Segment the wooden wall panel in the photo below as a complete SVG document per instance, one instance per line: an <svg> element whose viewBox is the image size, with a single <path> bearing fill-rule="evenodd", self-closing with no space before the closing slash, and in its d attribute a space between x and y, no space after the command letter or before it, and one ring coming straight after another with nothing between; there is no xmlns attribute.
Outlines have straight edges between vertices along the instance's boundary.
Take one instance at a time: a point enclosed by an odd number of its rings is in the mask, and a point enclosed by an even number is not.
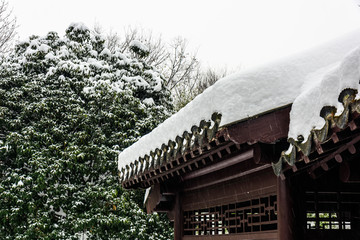
<svg viewBox="0 0 360 240"><path fill-rule="evenodd" d="M272 167L264 170L233 180L196 190L183 193L183 210L186 211L212 207L214 206L244 201L255 197L264 196L272 194L276 194L277 177L273 173ZM212 179L216 178L216 175L212 174Z"/></svg>

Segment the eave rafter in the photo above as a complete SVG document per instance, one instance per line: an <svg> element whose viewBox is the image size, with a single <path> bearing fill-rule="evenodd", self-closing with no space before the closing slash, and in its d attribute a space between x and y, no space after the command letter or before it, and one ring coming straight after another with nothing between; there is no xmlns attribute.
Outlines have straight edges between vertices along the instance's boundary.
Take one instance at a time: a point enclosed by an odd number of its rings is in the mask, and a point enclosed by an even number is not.
<svg viewBox="0 0 360 240"><path fill-rule="evenodd" d="M253 149L256 143L270 143L272 144L280 139L286 139L288 128L290 106L286 106L258 116L220 128L221 114L215 113L212 117L213 123L202 121L198 127L194 126L191 133L184 132L183 137L176 137L175 141L171 141L166 145L162 145L161 149L157 149L121 169L120 174L120 179L124 188L146 188L155 184L173 179L178 179L175 181L181 181L181 178L189 173L210 165L214 164L230 155L235 153L242 154L250 145Z"/></svg>
<svg viewBox="0 0 360 240"><path fill-rule="evenodd" d="M194 163L194 167L199 167L199 164L204 164L205 161L213 161L214 156L211 154L206 154L214 148L218 149L216 154L221 155L222 150L230 147L229 144L234 145L230 140L226 131L219 130L221 118L221 114L215 112L212 116L212 121L201 121L199 126L193 126L191 129L191 133L185 131L181 137L177 136L174 141L170 140L168 144L164 144L147 155L138 159L122 168L119 173L120 180L125 188L141 185L141 187L145 187L150 184L156 183L188 171L187 168L191 170L193 167L190 163ZM201 155L200 161L193 161L197 159Z"/></svg>
<svg viewBox="0 0 360 240"><path fill-rule="evenodd" d="M284 179L287 171L291 168L295 173L300 168L306 168L311 176L316 169L320 168L325 171L329 171L329 161L342 162L342 158L341 155L346 151L355 154L356 149L353 145L360 141L360 100L356 100L355 97L358 91L351 89L344 89L339 96L339 101L343 104L344 110L340 115L336 116L336 107L324 106L319 115L324 118L325 122L324 126L320 129L313 129L305 142L301 136L296 140L291 138L287 140L291 143L290 149L291 151L282 152L280 159L277 163L273 163L274 173Z"/></svg>

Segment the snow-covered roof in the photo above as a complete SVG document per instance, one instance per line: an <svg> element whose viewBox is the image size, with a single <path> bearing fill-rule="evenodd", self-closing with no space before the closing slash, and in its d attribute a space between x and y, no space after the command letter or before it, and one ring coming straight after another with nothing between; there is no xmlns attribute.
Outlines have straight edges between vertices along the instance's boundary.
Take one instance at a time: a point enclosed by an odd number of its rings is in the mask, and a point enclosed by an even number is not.
<svg viewBox="0 0 360 240"><path fill-rule="evenodd" d="M316 149L319 154L323 153L321 145L331 138L333 143L337 143L339 140L336 132L344 130L349 127L352 132L357 128L355 121L358 121L360 113L360 46L353 50L341 61L329 67L325 70L321 70L322 74L314 73L309 83L294 100L290 114L290 123L289 127L288 140L291 144L288 150L284 152L278 162L273 164L273 169L277 175L281 175L283 171L283 162L294 166L296 159L304 160L306 163L310 161L309 156L313 148ZM352 145L359 138L356 138L346 145ZM339 149L337 154L344 150ZM341 156L335 161L340 161Z"/></svg>
<svg viewBox="0 0 360 240"><path fill-rule="evenodd" d="M358 84L358 72L354 73L354 67L346 67L349 65L359 67L358 56L358 49L352 55L344 60L345 56L351 51L360 45L360 29L317 47L289 57L264 65L245 70L222 79L209 88L178 112L162 123L150 133L144 136L137 142L119 154L118 168L123 173L127 171L133 163L156 149L161 149L162 144L167 144L170 140L175 141L177 136L183 136L184 131L191 132L192 126L198 126L201 121L209 121L214 113L221 113L220 127L244 120L271 110L294 103L294 107L301 99L305 99L300 104L301 114L292 113L292 118L311 119L318 116L323 104L336 104L337 97L330 100L321 101L318 99L329 99L323 95L329 93L331 97L338 95L345 88L355 88L354 80ZM295 138L299 135L307 136L313 127L319 127L324 121L316 117L314 121L291 121L289 137ZM346 80L343 84L339 81ZM349 77L352 81L346 81ZM302 115L306 111L306 116Z"/></svg>

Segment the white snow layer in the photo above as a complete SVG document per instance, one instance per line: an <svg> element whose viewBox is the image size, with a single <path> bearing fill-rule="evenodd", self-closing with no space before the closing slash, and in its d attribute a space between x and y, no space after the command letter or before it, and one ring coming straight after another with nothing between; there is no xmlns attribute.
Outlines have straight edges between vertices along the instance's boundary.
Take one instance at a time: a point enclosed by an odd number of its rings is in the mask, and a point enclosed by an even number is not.
<svg viewBox="0 0 360 240"><path fill-rule="evenodd" d="M155 104L154 100L152 99L154 98L145 98L143 101L144 104L151 106Z"/></svg>
<svg viewBox="0 0 360 240"><path fill-rule="evenodd" d="M90 29L83 23L81 22L74 22L72 23L71 23L69 27L73 27L75 31L86 31Z"/></svg>
<svg viewBox="0 0 360 240"><path fill-rule="evenodd" d="M145 52L148 52L149 51L147 46L140 42L141 41L136 40L132 40L129 45L131 47L136 47L141 50Z"/></svg>
<svg viewBox="0 0 360 240"><path fill-rule="evenodd" d="M222 113L221 127L262 113L280 107L293 103L297 110L292 111L289 136L292 137L309 132L313 126L322 126L319 117L314 117L314 122L305 122L304 118L310 119L314 116L319 116L322 104L337 105L338 94L342 87L355 87L355 84L347 80L343 84L338 81L350 78L358 84L359 77L357 72L352 71L354 67L346 65L355 65L357 71L359 66L359 49L354 52L340 64L336 65L336 63L343 60L347 53L360 45L360 28L358 30L296 55L265 65L252 68L224 78L218 81L178 112L162 123L150 133L144 136L134 144L119 154L118 166L119 170L141 157L160 147L163 143L167 144L169 140L175 140L177 135L182 136L184 131L189 131L193 125L198 125L201 120L209 120L214 112ZM355 80L351 78L357 76Z"/></svg>
<svg viewBox="0 0 360 240"><path fill-rule="evenodd" d="M356 89L359 93L360 87L359 83L360 77L360 47L358 47L345 57L344 60L330 67L328 71L320 73L319 76L307 78L311 81L312 86L304 89L298 97L294 100L290 115L290 124L288 137L295 139L300 135L304 136L304 141L307 141L307 137L312 129L319 129L323 127L325 123L325 121L319 114L321 110L324 106L335 106L337 109L337 113L341 114L343 110L343 105L338 100L339 95L343 89Z"/></svg>

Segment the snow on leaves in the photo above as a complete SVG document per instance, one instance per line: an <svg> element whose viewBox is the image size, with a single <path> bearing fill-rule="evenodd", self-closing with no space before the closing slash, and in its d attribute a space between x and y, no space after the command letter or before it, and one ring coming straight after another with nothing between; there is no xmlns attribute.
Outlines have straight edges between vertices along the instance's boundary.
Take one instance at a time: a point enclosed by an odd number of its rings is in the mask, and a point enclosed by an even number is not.
<svg viewBox="0 0 360 240"><path fill-rule="evenodd" d="M44 37L33 36L17 45L14 51L7 59L3 59L0 68L0 219L0 239L76 239L84 233L90 239L170 239L170 229L159 215L147 215L142 210L142 194L123 192L118 182L116 157L119 152L150 131L171 112L170 92L164 87L163 80L157 70L140 60L135 59L120 52L112 52L104 47L104 39L98 35L92 35L88 28L81 24L71 24L62 38L55 32L50 32ZM158 233L155 238L153 231Z"/></svg>

